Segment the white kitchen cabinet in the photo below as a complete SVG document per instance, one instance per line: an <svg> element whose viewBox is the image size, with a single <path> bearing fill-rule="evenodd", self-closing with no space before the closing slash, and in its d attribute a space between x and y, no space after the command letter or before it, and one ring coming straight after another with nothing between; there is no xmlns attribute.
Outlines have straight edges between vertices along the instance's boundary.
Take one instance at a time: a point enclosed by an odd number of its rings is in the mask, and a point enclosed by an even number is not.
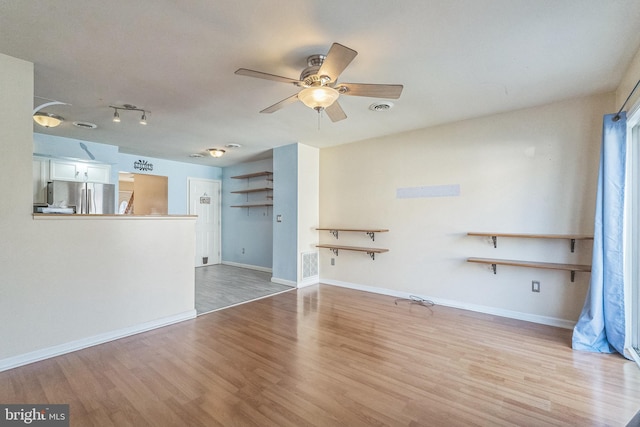
<svg viewBox="0 0 640 427"><path fill-rule="evenodd" d="M49 159L35 156L33 158L33 203L41 204L47 202L47 182L49 178Z"/></svg>
<svg viewBox="0 0 640 427"><path fill-rule="evenodd" d="M66 160L50 160L50 180L80 181L83 182L109 183L110 179L110 165L68 161Z"/></svg>

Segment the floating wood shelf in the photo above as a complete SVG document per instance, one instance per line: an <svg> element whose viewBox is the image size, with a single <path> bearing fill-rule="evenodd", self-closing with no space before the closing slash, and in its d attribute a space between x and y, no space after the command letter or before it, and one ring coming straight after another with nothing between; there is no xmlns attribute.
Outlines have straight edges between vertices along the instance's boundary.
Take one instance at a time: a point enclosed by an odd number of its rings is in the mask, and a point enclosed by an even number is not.
<svg viewBox="0 0 640 427"><path fill-rule="evenodd" d="M321 248L325 248L330 249L337 257L340 250L353 251L362 252L366 252L375 261L375 254L383 253L389 251L389 249L379 248L356 247L350 246L333 245L325 244L319 244L315 247Z"/></svg>
<svg viewBox="0 0 640 427"><path fill-rule="evenodd" d="M340 231L347 232L363 232L367 234L374 242L375 238L375 233L386 232L390 231L387 229L361 229L339 228L316 228L316 230L321 231L329 231L337 239L338 239Z"/></svg>
<svg viewBox="0 0 640 427"><path fill-rule="evenodd" d="M243 190L231 191L231 193L236 194L242 194L255 193L262 192L273 191L273 188L266 187L264 188L259 188L249 189Z"/></svg>
<svg viewBox="0 0 640 427"><path fill-rule="evenodd" d="M575 252L575 240L593 240L593 236L589 235L571 234L542 234L520 233L502 233L480 232L468 232L467 235L474 236L491 237L495 248L497 247L497 237L518 238L529 238L552 239L566 239L570 241L571 252Z"/></svg>
<svg viewBox="0 0 640 427"><path fill-rule="evenodd" d="M533 268L542 269L562 270L571 272L571 281L574 282L575 278L575 272L591 272L591 265L568 264L541 262L514 260L483 258L468 258L467 261L469 262L487 264L491 265L494 273L496 275L497 265L502 265Z"/></svg>
<svg viewBox="0 0 640 427"><path fill-rule="evenodd" d="M269 177L273 175L273 172L267 171L261 171L263 172L258 172L247 174L230 177L233 179L248 179L256 177L263 177L261 176Z"/></svg>
<svg viewBox="0 0 640 427"><path fill-rule="evenodd" d="M271 203L262 203L260 204L252 204L236 205L232 205L229 207L236 208L242 208L261 207L270 207L274 205Z"/></svg>

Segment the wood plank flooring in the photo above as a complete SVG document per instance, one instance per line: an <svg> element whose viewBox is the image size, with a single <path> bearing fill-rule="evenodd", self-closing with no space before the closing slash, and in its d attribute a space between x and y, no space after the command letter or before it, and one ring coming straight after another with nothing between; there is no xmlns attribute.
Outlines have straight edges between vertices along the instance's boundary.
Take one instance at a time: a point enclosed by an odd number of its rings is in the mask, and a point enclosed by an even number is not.
<svg viewBox="0 0 640 427"><path fill-rule="evenodd" d="M293 287L271 282L271 273L228 265L220 264L195 268L195 308L199 315L259 298L293 289Z"/></svg>
<svg viewBox="0 0 640 427"><path fill-rule="evenodd" d="M428 308L380 295L321 285L281 294L201 316L196 319L0 373L0 403L69 403L72 426L535 426L624 426L640 408L640 368L620 356L571 351L570 344L572 331L439 306Z"/></svg>

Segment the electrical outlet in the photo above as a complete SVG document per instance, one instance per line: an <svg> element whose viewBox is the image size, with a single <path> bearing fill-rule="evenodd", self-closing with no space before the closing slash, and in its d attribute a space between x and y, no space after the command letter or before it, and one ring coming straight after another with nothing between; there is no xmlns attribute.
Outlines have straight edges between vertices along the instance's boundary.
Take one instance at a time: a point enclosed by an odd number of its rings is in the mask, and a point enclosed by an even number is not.
<svg viewBox="0 0 640 427"><path fill-rule="evenodd" d="M532 281L532 285L531 289L533 293L534 292L539 293L540 291L540 282L538 281Z"/></svg>
<svg viewBox="0 0 640 427"><path fill-rule="evenodd" d="M242 254L245 254L245 248L242 248Z"/></svg>
<svg viewBox="0 0 640 427"><path fill-rule="evenodd" d="M335 258L331 258L331 265L334 266L335 264Z"/></svg>

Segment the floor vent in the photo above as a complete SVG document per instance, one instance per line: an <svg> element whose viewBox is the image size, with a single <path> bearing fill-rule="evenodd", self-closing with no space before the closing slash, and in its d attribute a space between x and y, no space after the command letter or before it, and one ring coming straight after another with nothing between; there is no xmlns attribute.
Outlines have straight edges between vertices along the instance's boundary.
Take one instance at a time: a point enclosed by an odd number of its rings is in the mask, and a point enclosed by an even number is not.
<svg viewBox="0 0 640 427"><path fill-rule="evenodd" d="M304 279L318 276L318 252L307 252L302 254L302 279Z"/></svg>

